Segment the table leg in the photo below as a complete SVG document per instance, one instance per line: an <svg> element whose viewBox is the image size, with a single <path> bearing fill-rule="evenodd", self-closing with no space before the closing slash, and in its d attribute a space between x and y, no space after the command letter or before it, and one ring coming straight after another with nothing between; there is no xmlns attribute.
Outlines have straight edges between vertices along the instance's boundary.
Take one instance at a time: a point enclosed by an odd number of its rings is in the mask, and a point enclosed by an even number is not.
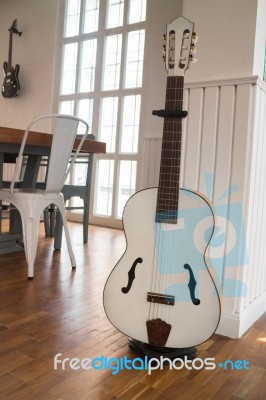
<svg viewBox="0 0 266 400"><path fill-rule="evenodd" d="M38 155L29 155L28 158L23 178L22 187L30 188L34 188L36 184L40 165L41 163L42 156Z"/></svg>

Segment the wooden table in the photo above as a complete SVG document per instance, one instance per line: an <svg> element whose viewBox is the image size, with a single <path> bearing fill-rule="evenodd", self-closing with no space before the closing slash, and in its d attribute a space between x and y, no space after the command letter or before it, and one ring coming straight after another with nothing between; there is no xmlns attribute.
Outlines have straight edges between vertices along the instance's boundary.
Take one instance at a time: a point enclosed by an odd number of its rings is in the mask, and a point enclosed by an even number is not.
<svg viewBox="0 0 266 400"><path fill-rule="evenodd" d="M23 179L22 187L32 187L36 181L41 161L42 156L49 156L52 140L52 135L48 135L40 132L30 131L27 140L25 148L25 152L28 156L27 164ZM4 127L0 127L0 187L4 186L3 177L3 164L6 162L14 163L16 161L16 157L19 151L23 136L24 130L10 128ZM12 220L11 223L10 232L6 233L0 233L0 254L4 254L10 252L18 250L17 245L17 241L21 239L21 226ZM86 139L82 147L81 152L86 153L106 153L106 144L103 142ZM77 149L80 139L76 139L74 143L73 150Z"/></svg>
<svg viewBox="0 0 266 400"><path fill-rule="evenodd" d="M12 128L0 127L0 151L2 151L2 146L14 144L13 145L20 145L22 141L24 130L16 129ZM51 145L52 141L52 135L48 135L45 133L30 131L27 140L27 146L35 146L50 150ZM85 141L82 147L82 152L93 153L106 153L106 145L104 142L85 140ZM74 145L73 149L76 149L81 139L76 139ZM18 149L20 147L15 147Z"/></svg>

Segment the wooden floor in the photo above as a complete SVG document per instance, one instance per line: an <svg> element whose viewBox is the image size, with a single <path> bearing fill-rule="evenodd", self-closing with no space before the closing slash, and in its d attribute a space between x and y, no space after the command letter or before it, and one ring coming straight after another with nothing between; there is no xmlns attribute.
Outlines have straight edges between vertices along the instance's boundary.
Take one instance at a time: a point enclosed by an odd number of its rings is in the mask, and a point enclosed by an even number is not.
<svg viewBox="0 0 266 400"><path fill-rule="evenodd" d="M123 252L125 245L124 235L121 231L102 228L90 227L88 245L82 244L82 227L78 224L71 224L71 233L74 250L78 261L76 272L72 272L64 242L61 252L52 252L52 240L40 234L34 281L27 281L24 253L0 256L0 400L7 400L109 400L113 399L128 400L176 399L193 400L213 399L218 400L266 400L266 314L240 340L234 340L216 335L198 348L198 358L214 357L216 365L229 359L235 361L240 359L249 362L250 370L224 369L217 367L213 370L170 369L166 365L163 370L155 370L149 376L146 370L123 370L114 375L111 370L73 370L69 366L64 370L54 370L54 356L58 353L62 353L61 358L93 358L103 356L107 358L126 356L131 359L139 357L128 348L128 340L110 324L105 315L102 304L102 294L105 281L110 271Z"/></svg>

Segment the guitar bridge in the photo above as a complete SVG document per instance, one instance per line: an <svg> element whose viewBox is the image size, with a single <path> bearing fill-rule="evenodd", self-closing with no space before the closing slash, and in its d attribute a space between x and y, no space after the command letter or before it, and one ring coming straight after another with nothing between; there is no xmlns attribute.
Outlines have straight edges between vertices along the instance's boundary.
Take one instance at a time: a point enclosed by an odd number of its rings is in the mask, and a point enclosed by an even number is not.
<svg viewBox="0 0 266 400"><path fill-rule="evenodd" d="M170 305L174 306L175 301L175 297L171 295L148 292L147 295L147 301L149 302L161 304Z"/></svg>

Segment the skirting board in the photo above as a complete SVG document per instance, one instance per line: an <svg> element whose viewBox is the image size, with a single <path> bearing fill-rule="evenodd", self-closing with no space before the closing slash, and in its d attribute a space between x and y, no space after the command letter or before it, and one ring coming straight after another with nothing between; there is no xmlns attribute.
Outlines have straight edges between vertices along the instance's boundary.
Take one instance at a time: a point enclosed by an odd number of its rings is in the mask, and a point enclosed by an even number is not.
<svg viewBox="0 0 266 400"><path fill-rule="evenodd" d="M216 333L221 335L236 339L241 337L266 311L266 292L264 292L251 303L241 312L238 314L226 310L222 313L220 322L218 327Z"/></svg>

